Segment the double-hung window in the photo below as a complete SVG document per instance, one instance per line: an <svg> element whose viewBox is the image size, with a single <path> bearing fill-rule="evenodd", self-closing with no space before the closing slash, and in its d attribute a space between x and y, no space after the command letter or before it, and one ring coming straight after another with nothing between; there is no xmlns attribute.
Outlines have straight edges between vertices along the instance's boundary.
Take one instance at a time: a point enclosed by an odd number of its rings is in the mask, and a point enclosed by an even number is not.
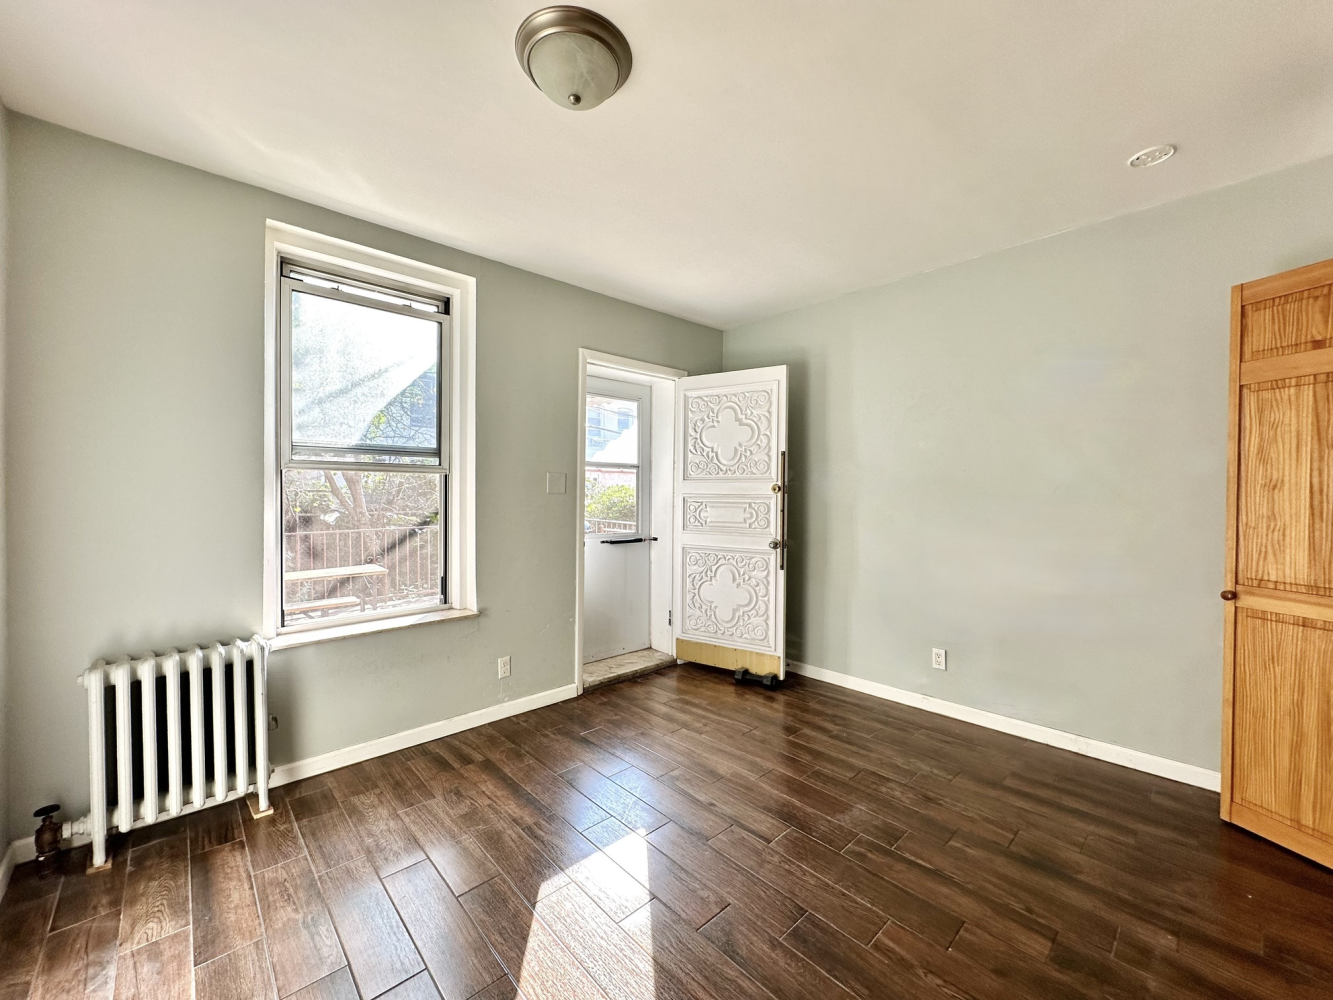
<svg viewBox="0 0 1333 1000"><path fill-rule="evenodd" d="M457 295L384 273L278 253L276 257L277 435L273 540L281 547L273 558L269 615L276 632L305 632L363 622L382 622L471 606L450 588L460 582L450 549L461 537L452 527L450 451L453 401Z"/></svg>

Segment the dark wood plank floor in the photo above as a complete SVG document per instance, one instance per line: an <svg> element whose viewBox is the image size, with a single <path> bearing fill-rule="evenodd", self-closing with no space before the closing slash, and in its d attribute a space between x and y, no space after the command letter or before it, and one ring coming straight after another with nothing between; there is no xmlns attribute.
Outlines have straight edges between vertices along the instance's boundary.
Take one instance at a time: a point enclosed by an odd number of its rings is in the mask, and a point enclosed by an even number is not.
<svg viewBox="0 0 1333 1000"><path fill-rule="evenodd" d="M1333 997L1333 873L1219 822L1214 794L799 678L777 693L737 686L724 674L683 666L279 789L274 816L255 821L236 804L137 832L106 873L86 875L81 851L70 855L63 875L42 881L22 867L0 909L0 998L253 998L444 1000L850 1000L854 998Z"/></svg>

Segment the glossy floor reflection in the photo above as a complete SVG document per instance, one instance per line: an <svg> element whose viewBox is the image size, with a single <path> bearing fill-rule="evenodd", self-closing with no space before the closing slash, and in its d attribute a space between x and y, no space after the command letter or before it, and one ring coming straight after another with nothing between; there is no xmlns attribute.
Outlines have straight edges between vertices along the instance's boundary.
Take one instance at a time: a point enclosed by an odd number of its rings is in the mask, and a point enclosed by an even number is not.
<svg viewBox="0 0 1333 1000"><path fill-rule="evenodd" d="M80 852L69 857L65 875L43 882L21 867L0 909L0 998L254 998L444 1000L593 1000L1103 997L1285 998L1333 995L1333 874L1216 820L1217 795L803 679L772 693L696 667L670 667L580 698L284 787L273 816L258 821L231 805L139 832L118 850L111 871L89 877Z"/></svg>

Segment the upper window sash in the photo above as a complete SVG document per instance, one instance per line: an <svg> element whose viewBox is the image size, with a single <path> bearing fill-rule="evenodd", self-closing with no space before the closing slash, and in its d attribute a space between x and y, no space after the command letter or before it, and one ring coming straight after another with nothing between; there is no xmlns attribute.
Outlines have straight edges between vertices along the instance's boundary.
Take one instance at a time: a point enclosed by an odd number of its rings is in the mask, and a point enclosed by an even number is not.
<svg viewBox="0 0 1333 1000"><path fill-rule="evenodd" d="M284 259L281 277L286 277L333 291L342 291L367 299L414 306L422 312L452 313L450 296L429 293L392 279L375 280L335 267L301 264L296 261Z"/></svg>
<svg viewBox="0 0 1333 1000"><path fill-rule="evenodd" d="M387 285L377 285L284 260L280 280L280 319L278 333L280 349L280 436L281 460L283 468L300 468L413 471L446 473L448 469L450 358L450 297L432 299ZM299 451L294 444L292 345L292 303L297 292L432 323L436 326L436 381L435 446L328 443L308 443ZM386 294L386 298L329 287L309 278ZM386 459L401 458L401 462L378 460L366 456L382 456Z"/></svg>
<svg viewBox="0 0 1333 1000"><path fill-rule="evenodd" d="M375 284L363 279L346 276L332 269L322 270L285 261L282 268L281 277L300 283L302 290L316 294L321 293L357 304L371 305L391 311L401 310L410 315L419 316L434 314L445 316L451 313L449 297L434 297L400 288L391 283Z"/></svg>

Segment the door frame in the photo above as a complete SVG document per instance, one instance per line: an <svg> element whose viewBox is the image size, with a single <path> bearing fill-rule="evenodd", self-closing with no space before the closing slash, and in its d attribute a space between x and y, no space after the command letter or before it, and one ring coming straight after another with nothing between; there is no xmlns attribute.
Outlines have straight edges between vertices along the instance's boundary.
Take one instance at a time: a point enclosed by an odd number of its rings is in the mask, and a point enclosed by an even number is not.
<svg viewBox="0 0 1333 1000"><path fill-rule="evenodd" d="M675 381L689 372L580 347L578 354L577 436L574 522L576 551L574 674L577 694L583 693L584 575L584 522L586 454L586 394L589 375L614 379L652 386L651 445L649 463L651 533L659 539L650 550L650 645L668 654L674 648L667 616L672 600L671 558L672 548L672 488L674 465Z"/></svg>

